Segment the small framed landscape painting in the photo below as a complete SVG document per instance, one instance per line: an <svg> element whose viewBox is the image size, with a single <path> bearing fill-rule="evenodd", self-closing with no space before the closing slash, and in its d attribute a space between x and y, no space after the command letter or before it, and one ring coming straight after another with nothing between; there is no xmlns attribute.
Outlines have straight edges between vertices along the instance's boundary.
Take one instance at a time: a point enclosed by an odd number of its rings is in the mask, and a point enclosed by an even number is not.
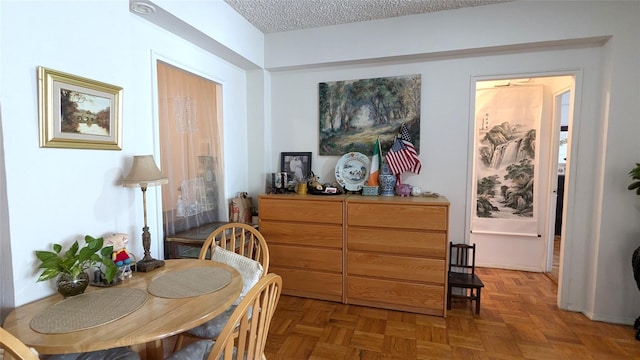
<svg viewBox="0 0 640 360"><path fill-rule="evenodd" d="M120 87L42 67L37 68L38 86L38 102L40 142L40 147L90 149L121 150L122 87Z"/></svg>

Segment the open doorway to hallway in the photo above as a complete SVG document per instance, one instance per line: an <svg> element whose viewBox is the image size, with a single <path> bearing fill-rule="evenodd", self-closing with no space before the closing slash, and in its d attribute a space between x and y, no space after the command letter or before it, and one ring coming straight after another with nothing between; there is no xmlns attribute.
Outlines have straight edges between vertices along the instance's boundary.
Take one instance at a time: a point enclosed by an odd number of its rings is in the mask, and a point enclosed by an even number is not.
<svg viewBox="0 0 640 360"><path fill-rule="evenodd" d="M567 90L559 93L554 96L554 122L560 129L558 140L558 158L556 193L556 204L554 228L554 238L553 247L551 251L552 257L551 269L547 273L548 277L557 284L559 279L560 251L562 239L562 230L564 210L564 202L566 171L566 165L568 157L568 147L567 149L569 130L569 125L571 113L571 91Z"/></svg>
<svg viewBox="0 0 640 360"><path fill-rule="evenodd" d="M551 76L528 75L520 77L496 78L476 81L474 141L472 205L470 220L470 242L478 244L477 266L549 273L554 273L557 282L562 268L561 241L556 242L556 209L559 201L559 218L564 218L565 209L561 206L567 189L558 194L559 185L558 181L559 175L566 179L567 163L559 164L561 124L562 115L566 115L567 127L565 132L564 149L569 149L570 127L575 89L575 76L571 74L559 74ZM563 108L560 94L566 94L567 106ZM568 151L562 156L569 159Z"/></svg>

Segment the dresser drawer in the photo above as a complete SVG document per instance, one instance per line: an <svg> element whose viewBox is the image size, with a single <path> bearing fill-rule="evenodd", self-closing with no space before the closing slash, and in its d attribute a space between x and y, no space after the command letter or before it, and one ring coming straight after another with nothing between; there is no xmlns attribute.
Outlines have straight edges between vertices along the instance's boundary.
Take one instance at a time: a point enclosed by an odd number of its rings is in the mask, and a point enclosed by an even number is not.
<svg viewBox="0 0 640 360"><path fill-rule="evenodd" d="M445 259L447 248L447 234L443 232L398 230L374 228L349 227L347 233L347 249L352 250L382 252L392 254L402 254L423 257L429 257Z"/></svg>
<svg viewBox="0 0 640 360"><path fill-rule="evenodd" d="M343 293L342 286L342 274L322 273L324 272L285 268L280 268L276 266L270 266L270 271L281 276L283 280L283 286L282 293L288 295L313 298L331 301L342 302L342 297Z"/></svg>
<svg viewBox="0 0 640 360"><path fill-rule="evenodd" d="M400 282L391 280L375 279L351 276L347 277L347 303L381 307L385 308L402 310L442 316L444 315L444 296L445 292L444 285L440 286L436 285Z"/></svg>
<svg viewBox="0 0 640 360"><path fill-rule="evenodd" d="M274 243L327 247L342 249L343 245L342 238L342 226L338 224L331 224L327 225L321 224L297 223L279 222L268 220L262 220L260 224L260 231L265 238L268 244Z"/></svg>
<svg viewBox="0 0 640 360"><path fill-rule="evenodd" d="M273 244L269 244L270 266L285 267L293 267L303 269L310 269L322 271L342 273L342 251L338 249L315 248Z"/></svg>
<svg viewBox="0 0 640 360"><path fill-rule="evenodd" d="M409 229L435 230L446 231L447 227L448 208L445 206L418 206L410 204L378 204L358 203L348 202L347 217L347 222L348 226L355 225L377 227L383 227Z"/></svg>
<svg viewBox="0 0 640 360"><path fill-rule="evenodd" d="M282 198L265 198L261 197L259 200L259 208L260 220L274 220L296 222L316 223L327 224L343 224L343 201L312 200L306 196L300 199ZM262 230L262 223L260 225Z"/></svg>
<svg viewBox="0 0 640 360"><path fill-rule="evenodd" d="M347 269L348 275L359 275L367 277L377 277L389 279L435 283L442 286L445 282L445 260L420 258L403 256L396 256L368 253L364 253L349 251L348 254Z"/></svg>

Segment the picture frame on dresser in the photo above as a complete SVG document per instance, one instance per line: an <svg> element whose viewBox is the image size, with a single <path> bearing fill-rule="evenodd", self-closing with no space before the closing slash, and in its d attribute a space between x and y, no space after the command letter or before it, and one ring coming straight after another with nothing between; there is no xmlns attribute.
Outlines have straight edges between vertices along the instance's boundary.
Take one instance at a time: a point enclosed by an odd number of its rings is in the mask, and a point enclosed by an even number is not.
<svg viewBox="0 0 640 360"><path fill-rule="evenodd" d="M310 152L281 152L280 172L287 172L287 179L298 182L305 182L308 178L312 168L311 169L312 153Z"/></svg>

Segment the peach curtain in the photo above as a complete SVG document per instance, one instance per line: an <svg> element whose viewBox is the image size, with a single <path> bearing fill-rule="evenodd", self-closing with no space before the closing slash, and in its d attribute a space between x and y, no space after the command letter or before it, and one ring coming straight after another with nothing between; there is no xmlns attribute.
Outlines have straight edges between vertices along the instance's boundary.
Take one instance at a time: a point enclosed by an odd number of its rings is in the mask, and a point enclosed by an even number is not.
<svg viewBox="0 0 640 360"><path fill-rule="evenodd" d="M181 231L223 219L226 209L222 209L222 171L223 167L222 126L220 106L221 92L221 85L158 60L157 68L158 88L158 98L161 150L161 169L169 179L169 185L163 188L162 204L165 237Z"/></svg>

